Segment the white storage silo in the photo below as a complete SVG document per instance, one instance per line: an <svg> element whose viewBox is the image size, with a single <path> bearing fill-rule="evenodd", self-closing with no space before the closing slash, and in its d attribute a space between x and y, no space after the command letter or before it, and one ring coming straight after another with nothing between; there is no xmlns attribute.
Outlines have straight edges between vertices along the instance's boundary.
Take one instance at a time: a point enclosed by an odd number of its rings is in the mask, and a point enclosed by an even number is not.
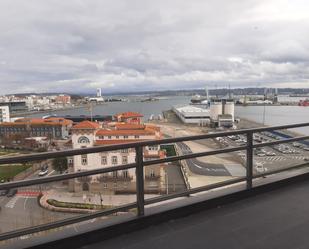
<svg viewBox="0 0 309 249"><path fill-rule="evenodd" d="M211 120L216 121L218 120L218 116L222 114L222 101L212 101L210 105L210 116Z"/></svg>
<svg viewBox="0 0 309 249"><path fill-rule="evenodd" d="M235 106L234 101L230 100L232 101L229 101L227 100L224 105L224 114L228 114L232 116L233 122L234 120Z"/></svg>

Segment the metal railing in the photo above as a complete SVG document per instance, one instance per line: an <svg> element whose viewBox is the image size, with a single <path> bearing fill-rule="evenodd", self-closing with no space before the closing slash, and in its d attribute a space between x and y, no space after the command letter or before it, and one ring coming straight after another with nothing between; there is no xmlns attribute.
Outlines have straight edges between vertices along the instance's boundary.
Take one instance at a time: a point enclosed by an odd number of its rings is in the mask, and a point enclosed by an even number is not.
<svg viewBox="0 0 309 249"><path fill-rule="evenodd" d="M130 148L134 148L136 152L136 162L129 164L91 170L51 176L41 178L10 182L0 184L0 189L7 189L23 187L76 178L134 168L136 169L136 194L137 198L136 202L88 214L79 215L75 217L68 218L53 222L16 230L0 234L0 241L64 226L124 211L137 208L137 216L143 216L145 212L145 206L163 201L205 191L242 182L246 182L247 189L253 188L253 179L285 171L300 166L286 168L259 174L254 176L253 173L253 154L254 148L269 146L309 139L309 136L301 136L275 141L256 144L253 143L253 134L258 132L288 129L309 126L309 123L301 123L299 124L257 128L207 134L203 135L191 136L153 140L123 144L86 148L63 151L38 153L38 154L16 156L4 158L0 158L0 164L6 164L27 162L31 161L42 160L58 157L64 157L125 149ZM240 151L246 149L246 176L196 188L188 189L184 191L161 196L145 200L144 191L144 167L152 165L200 157ZM236 135L247 135L247 145L226 148L209 151L169 157L161 159L146 161L143 158L143 147L151 145L156 145L180 142L191 141Z"/></svg>

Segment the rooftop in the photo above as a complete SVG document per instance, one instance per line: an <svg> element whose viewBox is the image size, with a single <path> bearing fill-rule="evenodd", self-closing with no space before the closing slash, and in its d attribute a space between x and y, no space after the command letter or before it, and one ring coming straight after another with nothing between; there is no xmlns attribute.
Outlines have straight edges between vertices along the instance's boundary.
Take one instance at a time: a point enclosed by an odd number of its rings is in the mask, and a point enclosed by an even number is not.
<svg viewBox="0 0 309 249"><path fill-rule="evenodd" d="M96 129L100 128L100 124L98 123L85 120L86 121L83 121L73 126L72 129Z"/></svg>
<svg viewBox="0 0 309 249"><path fill-rule="evenodd" d="M143 117L143 115L139 113L135 112L123 112L125 113L121 113L115 114L115 117L129 118L136 117Z"/></svg>

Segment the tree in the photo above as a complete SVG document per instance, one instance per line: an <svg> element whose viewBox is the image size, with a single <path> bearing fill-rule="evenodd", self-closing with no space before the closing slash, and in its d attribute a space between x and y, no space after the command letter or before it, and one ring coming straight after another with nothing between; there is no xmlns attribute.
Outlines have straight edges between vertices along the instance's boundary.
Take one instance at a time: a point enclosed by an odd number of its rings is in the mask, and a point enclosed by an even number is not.
<svg viewBox="0 0 309 249"><path fill-rule="evenodd" d="M68 169L68 163L67 158L63 157L58 157L60 158L54 158L52 162L52 165L53 169L61 173L62 173L66 170Z"/></svg>

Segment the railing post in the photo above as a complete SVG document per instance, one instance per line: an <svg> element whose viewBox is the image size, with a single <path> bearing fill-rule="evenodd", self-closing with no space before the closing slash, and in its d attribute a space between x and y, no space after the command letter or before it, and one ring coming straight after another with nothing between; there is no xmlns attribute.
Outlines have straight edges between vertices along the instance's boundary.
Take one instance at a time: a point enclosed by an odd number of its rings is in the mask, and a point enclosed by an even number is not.
<svg viewBox="0 0 309 249"><path fill-rule="evenodd" d="M253 132L251 131L250 130L247 134L247 141L246 166L246 175L247 185L247 189L251 189L252 187L253 169Z"/></svg>
<svg viewBox="0 0 309 249"><path fill-rule="evenodd" d="M138 216L143 216L144 214L144 174L143 155L143 147L141 146L137 146L136 148L135 146L136 154L136 165L137 163L136 170L136 182L137 200L137 206Z"/></svg>

